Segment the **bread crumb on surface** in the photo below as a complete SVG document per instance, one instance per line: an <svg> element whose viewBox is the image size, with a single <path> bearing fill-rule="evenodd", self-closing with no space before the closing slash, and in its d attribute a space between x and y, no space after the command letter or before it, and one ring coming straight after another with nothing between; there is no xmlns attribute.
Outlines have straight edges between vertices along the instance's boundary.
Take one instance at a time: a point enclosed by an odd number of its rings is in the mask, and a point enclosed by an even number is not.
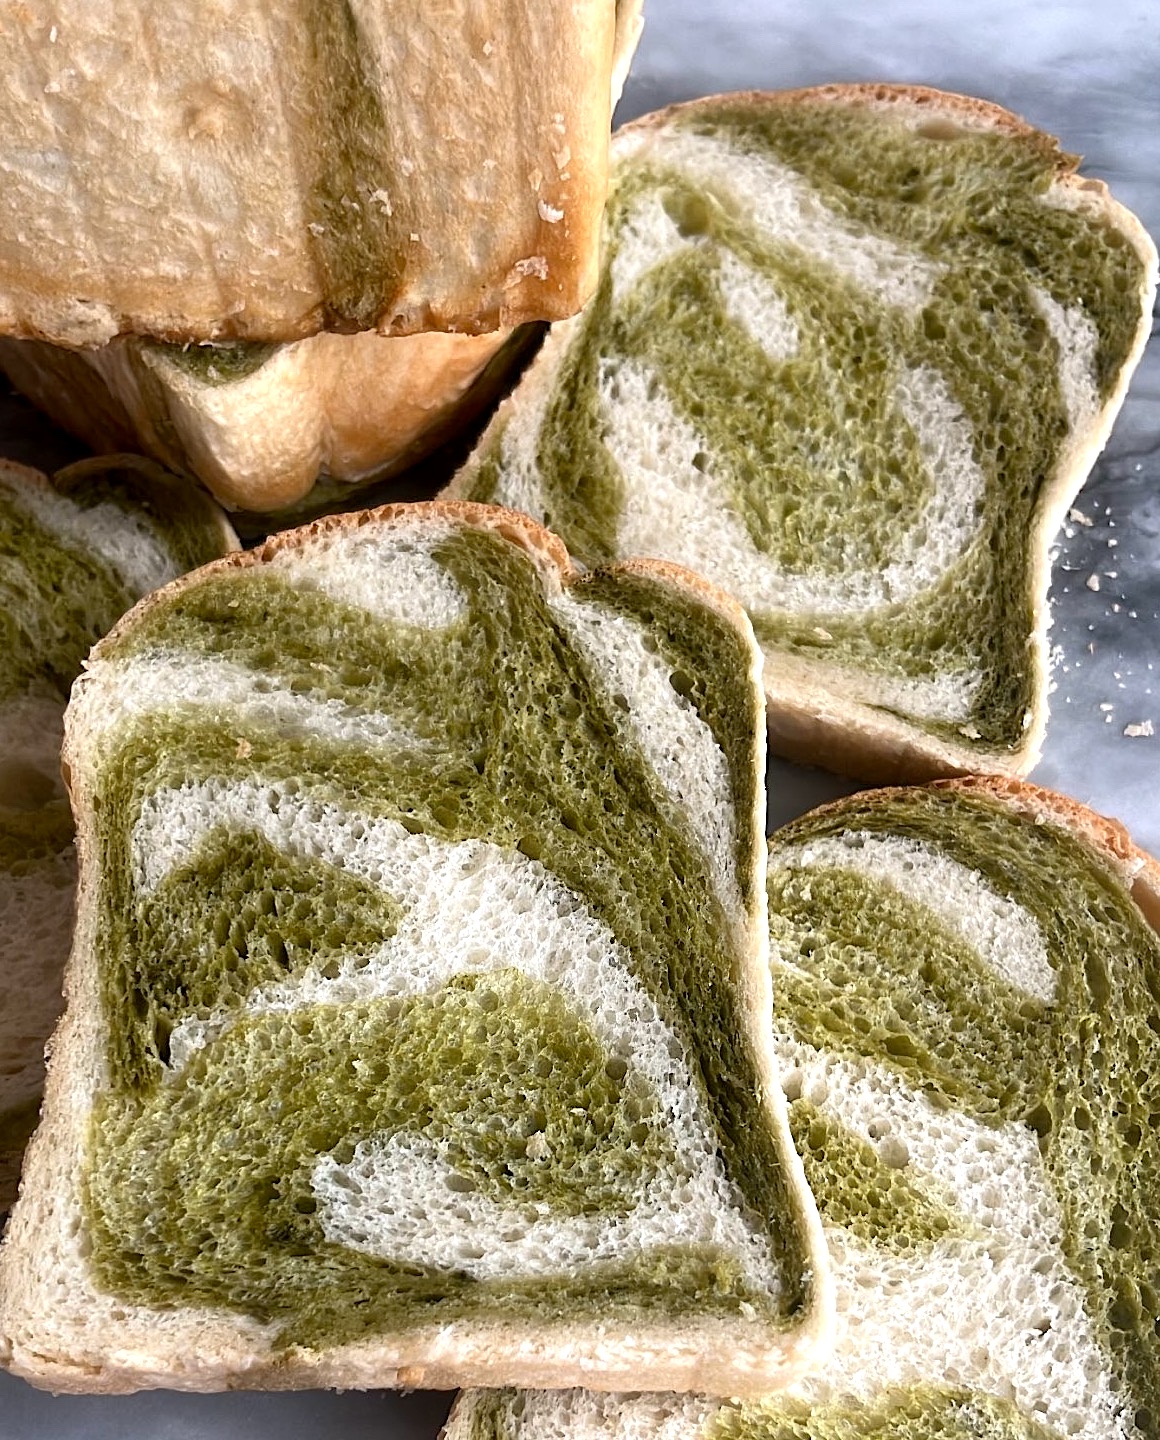
<svg viewBox="0 0 1160 1440"><path fill-rule="evenodd" d="M1154 727L1151 719L1147 719L1141 722L1128 724L1123 731L1124 736L1132 738L1147 737L1154 735Z"/></svg>

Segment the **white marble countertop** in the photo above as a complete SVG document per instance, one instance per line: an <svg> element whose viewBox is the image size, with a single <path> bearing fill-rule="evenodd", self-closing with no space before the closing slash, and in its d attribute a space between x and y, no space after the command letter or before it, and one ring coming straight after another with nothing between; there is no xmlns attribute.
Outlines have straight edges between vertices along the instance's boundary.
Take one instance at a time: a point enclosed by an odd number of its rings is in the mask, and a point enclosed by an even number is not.
<svg viewBox="0 0 1160 1440"><path fill-rule="evenodd" d="M1156 236L1160 231L1160 16L1155 0L1039 0L1027 5L998 0L881 0L873 6L853 0L646 0L647 28L619 114L623 120L671 101L727 89L791 87L848 80L909 81L977 94L1015 110L1086 157L1085 170L1106 180ZM1160 339L1155 335L1110 443L1076 506L1090 523L1071 523L1060 537L1053 587L1058 664L1044 759L1032 777L1124 820L1139 843L1160 854ZM160 1393L121 1398L50 1397L0 1375L0 1437L7 1440L275 1440L434 1439L450 1399L441 1395L338 1394L188 1396ZM49 467L72 457L76 450L13 403L0 401L0 452ZM827 776L776 762L771 765L771 819L778 823L851 786ZM1127 737L1125 727L1151 720L1154 736Z"/></svg>

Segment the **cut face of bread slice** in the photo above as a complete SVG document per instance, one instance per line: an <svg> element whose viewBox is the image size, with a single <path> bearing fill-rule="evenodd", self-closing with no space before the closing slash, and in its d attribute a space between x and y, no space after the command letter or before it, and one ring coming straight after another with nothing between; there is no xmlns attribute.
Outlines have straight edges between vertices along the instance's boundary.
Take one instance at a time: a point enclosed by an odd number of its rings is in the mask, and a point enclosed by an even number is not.
<svg viewBox="0 0 1160 1440"><path fill-rule="evenodd" d="M0 101L0 153L6 179L0 210L0 330L72 345L98 345L125 331L175 340L294 340L324 328L406 334L431 329L476 332L574 313L593 290L598 222L605 191L615 17L613 0L569 4L493 3L452 12L417 3L226 0L212 7L116 0L94 7L85 0L32 0L1 22L9 82Z"/></svg>
<svg viewBox="0 0 1160 1440"><path fill-rule="evenodd" d="M9 462L0 463L0 534L3 538L3 565L0 569L0 726L4 753L0 768L0 804L32 805L59 787L61 721L71 685L92 645L143 595L238 546L236 538L217 505L177 477L134 455L78 462L49 476Z"/></svg>
<svg viewBox="0 0 1160 1440"><path fill-rule="evenodd" d="M1160 1167L1160 1045L1154 1027L1160 980L1160 866L1134 849L1119 828L1059 796L1007 781L862 795L814 813L777 834L771 844L769 889L775 1004L774 1033L793 1129L826 1229L838 1290L837 1344L831 1356L784 1397L739 1407L687 1396L473 1395L461 1401L448 1440L528 1440L654 1436L754 1440L844 1436L1149 1437L1157 1435L1160 1388L1155 1271L1160 1235L1154 1200Z"/></svg>
<svg viewBox="0 0 1160 1440"><path fill-rule="evenodd" d="M11 1368L54 1389L450 1385L463 1381L626 1384L638 1375L740 1393L778 1386L808 1362L827 1325L824 1253L770 1064L760 656L740 608L694 576L648 562L579 578L558 541L522 517L481 506L405 506L317 524L181 581L136 610L95 653L70 712L67 760L80 820L81 900L66 1016L56 1038L46 1111L0 1266L0 1329Z"/></svg>
<svg viewBox="0 0 1160 1440"><path fill-rule="evenodd" d="M870 778L917 777L973 769L1024 772L1037 756L1045 719L1048 540L1105 438L1147 334L1156 253L1137 223L1047 138L995 107L935 92L885 87L838 87L818 91L714 97L650 116L618 133L600 292L582 316L557 327L450 492L522 508L553 527L587 564L628 555L663 555L711 577L744 603L766 652L772 742L779 752Z"/></svg>
<svg viewBox="0 0 1160 1440"><path fill-rule="evenodd" d="M216 505L180 480L133 456L107 460L83 462L49 476L9 463L0 464L0 836L0 1211L14 1199L25 1140L36 1122L42 1085L44 1045L60 1011L61 978L71 939L75 869L72 820L60 780L63 716L70 688L90 647L145 593L238 545Z"/></svg>

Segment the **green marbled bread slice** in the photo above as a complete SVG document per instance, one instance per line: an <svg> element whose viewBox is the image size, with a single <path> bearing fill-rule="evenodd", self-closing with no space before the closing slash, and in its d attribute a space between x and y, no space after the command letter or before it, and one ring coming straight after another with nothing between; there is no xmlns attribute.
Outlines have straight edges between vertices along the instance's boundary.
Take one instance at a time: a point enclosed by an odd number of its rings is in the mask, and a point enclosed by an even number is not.
<svg viewBox="0 0 1160 1440"><path fill-rule="evenodd" d="M773 836L768 880L775 998L774 1036L794 1133L825 1227L838 1293L837 1343L829 1358L781 1398L727 1405L695 1396L477 1392L461 1398L445 1440L912 1440L1142 1440L1160 1433L1160 1222L1155 1201L1160 1173L1160 865L1134 848L1121 828L1057 794L998 779L863 794L810 814Z"/></svg>
<svg viewBox="0 0 1160 1440"><path fill-rule="evenodd" d="M66 754L79 821L81 895L65 1017L54 1043L45 1110L0 1262L0 1344L9 1367L51 1389L218 1388L510 1383L697 1386L747 1394L785 1383L812 1359L829 1322L824 1246L786 1123L770 1052L760 655L741 609L696 576L648 561L580 577L557 540L525 517L483 506L399 506L315 524L181 580L134 611L94 653L69 712Z"/></svg>
<svg viewBox="0 0 1160 1440"><path fill-rule="evenodd" d="M120 333L174 340L286 342L318 332L375 329L400 336L434 329L472 333L574 313L593 291L600 211L605 197L615 14L614 0L492 0L450 9L413 0L228 0L192 8L181 0L30 0L0 19L8 82L0 99L0 158L8 181L0 198L0 332L75 346L102 345Z"/></svg>
<svg viewBox="0 0 1160 1440"><path fill-rule="evenodd" d="M0 1211L14 1199L24 1143L36 1121L43 1079L43 1050L60 1010L61 977L71 938L75 873L72 823L60 776L63 718L70 688L89 649L142 595L238 545L218 507L179 479L134 456L74 464L52 476L0 461Z"/></svg>
<svg viewBox="0 0 1160 1440"><path fill-rule="evenodd" d="M1138 223L1050 139L994 105L913 87L837 86L812 91L719 96L660 111L617 135L600 289L584 314L551 330L548 342L448 493L523 508L558 532L578 558L591 565L626 555L659 555L698 570L743 601L766 652L772 745L781 753L875 780L914 779L973 770L1023 773L1037 758L1046 718L1048 544L1105 439L1147 337L1157 253Z"/></svg>

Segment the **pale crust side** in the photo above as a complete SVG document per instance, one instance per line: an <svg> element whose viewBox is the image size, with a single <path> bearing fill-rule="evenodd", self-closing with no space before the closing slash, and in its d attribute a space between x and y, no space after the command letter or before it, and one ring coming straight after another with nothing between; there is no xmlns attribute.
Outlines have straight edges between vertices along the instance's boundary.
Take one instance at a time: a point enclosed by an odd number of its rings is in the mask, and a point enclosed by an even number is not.
<svg viewBox="0 0 1160 1440"><path fill-rule="evenodd" d="M751 1396L790 1384L829 1343L833 1322L832 1285L820 1221L789 1134L767 1020L772 1005L763 900L747 919L747 966L735 979L749 1006L751 1039L766 1104L810 1253L811 1299L795 1327L774 1341L759 1328L723 1321L637 1325L556 1325L522 1329L498 1323L456 1324L372 1339L322 1352L300 1349L272 1357L262 1327L222 1311L161 1312L117 1304L91 1287L79 1254L40 1253L57 1212L79 1216L79 1182L89 1110L104 1075L105 1042L98 998L94 935L97 854L94 818L81 764L88 738L71 726L66 732L64 771L78 820L79 891L77 929L65 981L66 1013L52 1042L43 1121L29 1149L22 1192L0 1250L0 1363L38 1386L59 1391L114 1393L154 1387L181 1389L432 1387L508 1384L549 1387L696 1389ZM524 515L469 502L434 502L325 518L270 539L255 551L234 553L146 598L118 624L94 654L131 630L152 606L212 574L251 567L328 532L447 518L501 534L533 557L549 596L579 580L562 542ZM734 601L698 576L666 563L634 561L624 568L687 591L751 635L747 620ZM758 845L753 875L757 895L765 896L765 853ZM763 776L764 736L756 727L754 769ZM765 790L759 782L753 821L764 829ZM760 656L754 643L751 682L759 695ZM66 1285L60 1283L62 1261L73 1269ZM78 1252L84 1236L74 1235L67 1243ZM89 674L77 686L97 683Z"/></svg>
<svg viewBox="0 0 1160 1440"><path fill-rule="evenodd" d="M93 347L125 332L173 340L294 340L324 329L376 328L397 336L438 329L474 333L575 313L594 288L600 213L605 193L615 17L613 0L490 3L456 9L454 25L417 0L361 0L338 11L303 0L225 0L211 8L134 0L31 0L0 15L0 41L8 58L6 97L0 95L0 158L9 181L0 200L0 333ZM355 271L367 294L352 320L346 271Z"/></svg>
<svg viewBox="0 0 1160 1440"><path fill-rule="evenodd" d="M1160 861L1134 844L1124 823L1096 811L1069 796L1013 777L978 774L934 781L926 788L988 798L1038 822L1058 825L1089 846L1101 863L1109 865L1119 876L1151 928L1160 936ZM873 803L905 798L913 787L895 786L860 792L855 796L831 801L809 812L811 818L838 815L847 810L852 801ZM770 837L771 848L776 847L779 830Z"/></svg>
<svg viewBox="0 0 1160 1440"><path fill-rule="evenodd" d="M350 485L389 478L420 459L464 426L492 400L495 386L475 385L512 335L507 329L478 336L432 332L406 337L319 334L282 348L248 377L220 384L208 384L148 342L124 336L97 350L75 351L42 342L0 338L0 366L12 382L60 425L100 452L136 444L170 469L193 474L227 508L258 512L282 509L304 500L321 476Z"/></svg>

